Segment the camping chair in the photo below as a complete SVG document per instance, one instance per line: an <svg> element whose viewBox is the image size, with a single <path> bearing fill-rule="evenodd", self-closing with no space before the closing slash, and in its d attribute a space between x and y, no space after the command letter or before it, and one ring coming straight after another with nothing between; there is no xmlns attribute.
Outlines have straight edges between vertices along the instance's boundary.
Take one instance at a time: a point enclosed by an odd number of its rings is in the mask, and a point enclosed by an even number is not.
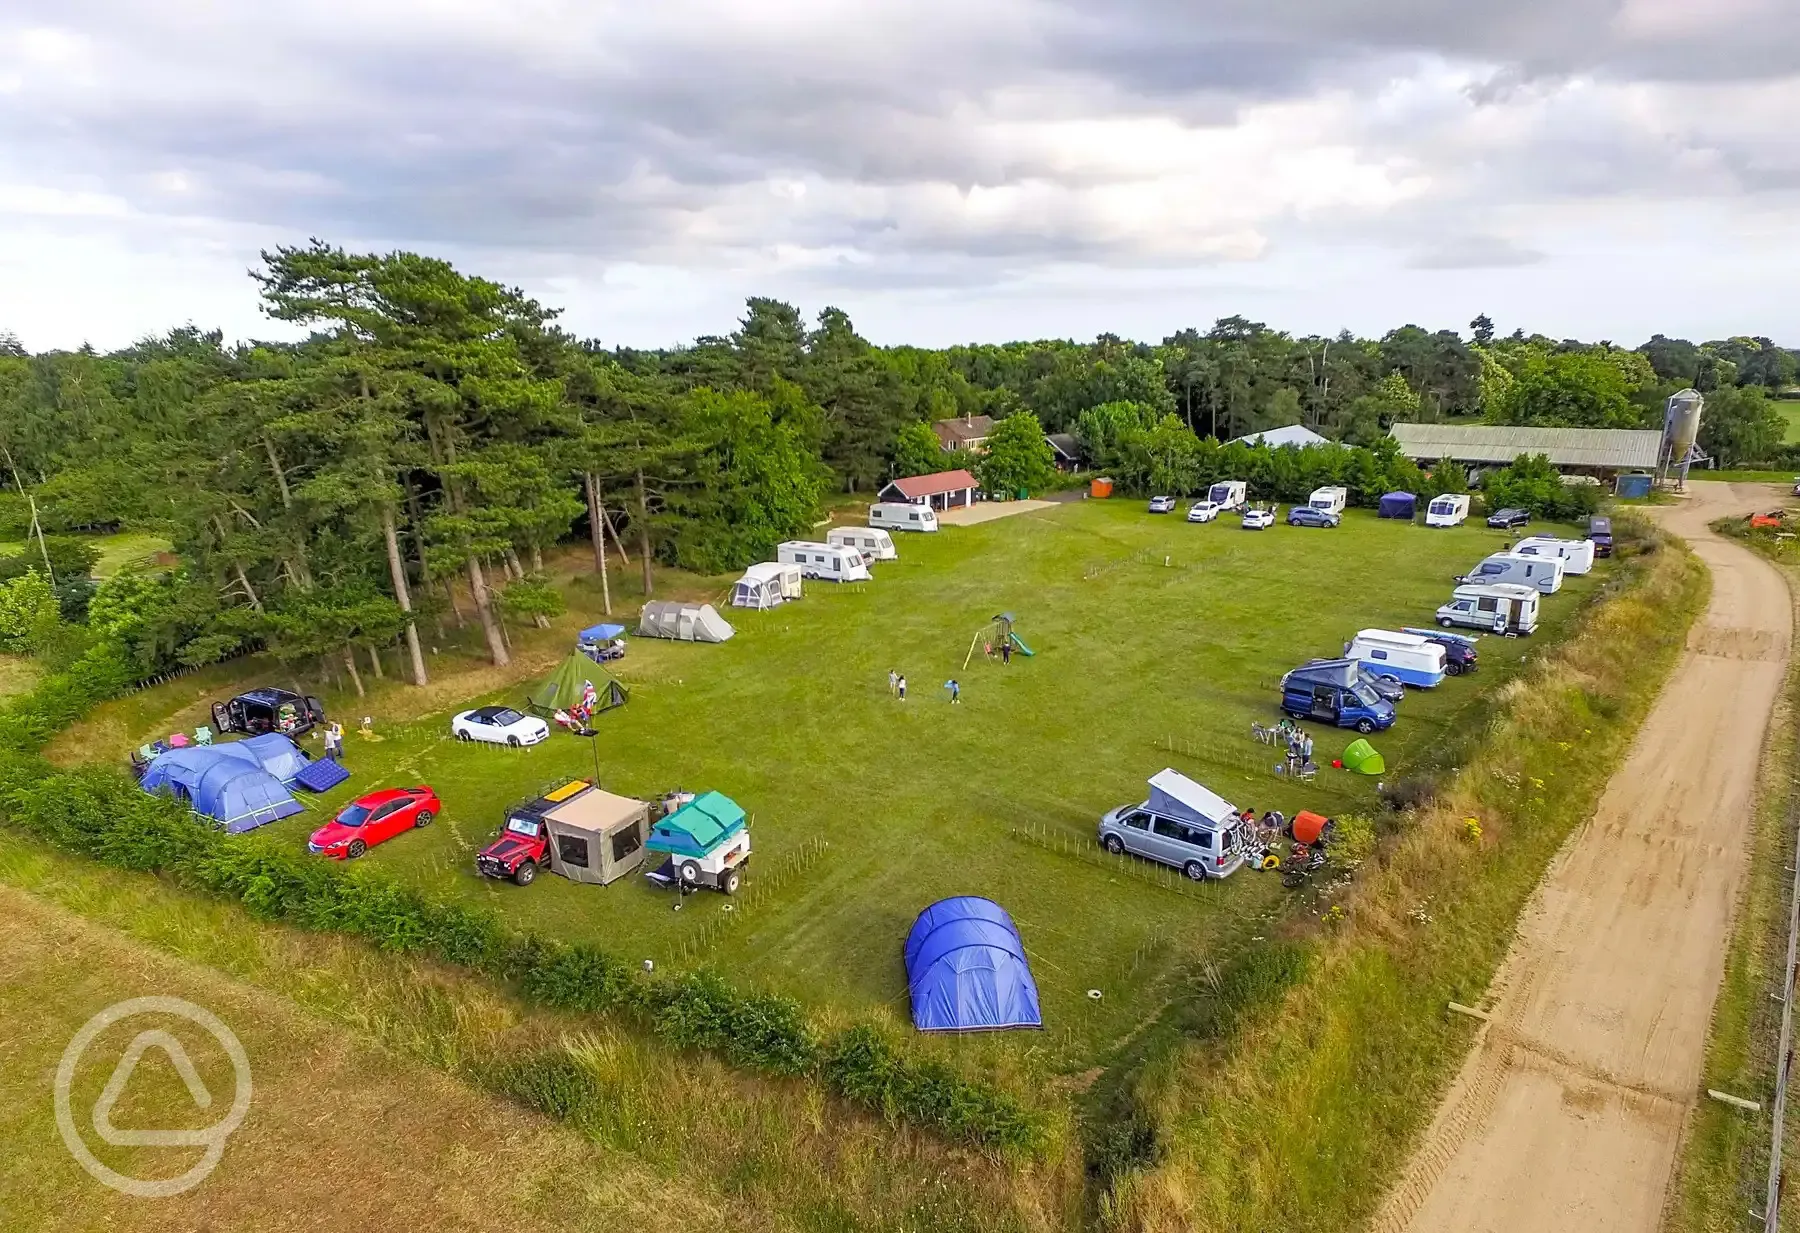
<svg viewBox="0 0 1800 1233"><path fill-rule="evenodd" d="M147 764L157 756L160 751L150 743L144 743L139 746L136 752L136 758Z"/></svg>
<svg viewBox="0 0 1800 1233"><path fill-rule="evenodd" d="M211 728L205 724L197 727L194 733L194 740L197 746L211 746L214 742L214 734Z"/></svg>
<svg viewBox="0 0 1800 1233"><path fill-rule="evenodd" d="M1303 782L1311 782L1317 775L1319 768L1316 762L1308 760L1294 772L1295 778Z"/></svg>
<svg viewBox="0 0 1800 1233"><path fill-rule="evenodd" d="M1273 746L1279 729L1266 726L1254 720L1251 725L1253 738L1260 743Z"/></svg>

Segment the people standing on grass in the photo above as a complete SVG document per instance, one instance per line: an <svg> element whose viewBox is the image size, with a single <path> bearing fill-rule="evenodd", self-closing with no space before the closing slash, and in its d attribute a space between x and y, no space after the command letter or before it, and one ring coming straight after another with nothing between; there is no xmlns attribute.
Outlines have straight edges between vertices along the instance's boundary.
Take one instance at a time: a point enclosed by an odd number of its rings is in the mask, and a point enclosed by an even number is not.
<svg viewBox="0 0 1800 1233"><path fill-rule="evenodd" d="M1009 639L1001 643L1001 657L1003 665L1009 665L1012 655L1012 645Z"/></svg>
<svg viewBox="0 0 1800 1233"><path fill-rule="evenodd" d="M1300 767L1303 769L1313 761L1314 747L1313 737L1304 732L1300 732Z"/></svg>
<svg viewBox="0 0 1800 1233"><path fill-rule="evenodd" d="M945 682L945 688L949 691L951 704L960 704L960 685L958 681L953 678Z"/></svg>
<svg viewBox="0 0 1800 1233"><path fill-rule="evenodd" d="M891 697L898 695L900 678L897 670L890 669L888 676L888 684Z"/></svg>
<svg viewBox="0 0 1800 1233"><path fill-rule="evenodd" d="M897 678L897 694L899 701L903 702L906 700L907 688L907 681L904 674L899 674Z"/></svg>
<svg viewBox="0 0 1800 1233"><path fill-rule="evenodd" d="M343 749L343 730L342 725L334 721L327 725L325 732L325 755L328 759L341 760Z"/></svg>

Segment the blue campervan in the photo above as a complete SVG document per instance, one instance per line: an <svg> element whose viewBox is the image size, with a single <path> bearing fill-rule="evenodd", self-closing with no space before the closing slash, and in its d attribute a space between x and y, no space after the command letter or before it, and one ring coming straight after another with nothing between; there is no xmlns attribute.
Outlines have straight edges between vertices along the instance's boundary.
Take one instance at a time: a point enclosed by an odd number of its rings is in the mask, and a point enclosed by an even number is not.
<svg viewBox="0 0 1800 1233"><path fill-rule="evenodd" d="M1314 662L1295 669L1283 676L1281 707L1288 715L1297 719L1311 719L1357 730L1365 734L1391 728L1397 714L1392 703L1381 698L1371 686L1362 680L1362 664L1352 658Z"/></svg>

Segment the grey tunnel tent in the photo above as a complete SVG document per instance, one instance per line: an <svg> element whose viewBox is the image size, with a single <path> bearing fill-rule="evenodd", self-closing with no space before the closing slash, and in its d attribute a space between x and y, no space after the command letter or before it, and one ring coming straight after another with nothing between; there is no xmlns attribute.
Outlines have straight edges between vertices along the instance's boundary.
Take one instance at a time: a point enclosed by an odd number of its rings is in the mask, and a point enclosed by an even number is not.
<svg viewBox="0 0 1800 1233"><path fill-rule="evenodd" d="M591 682L597 694L594 713L599 714L625 704L629 696L625 688L578 649L569 655L552 674L532 688L527 696L527 708L544 717L580 704L586 687Z"/></svg>
<svg viewBox="0 0 1800 1233"><path fill-rule="evenodd" d="M732 637L735 631L709 604L666 601L652 601L643 606L637 635L697 642L720 643Z"/></svg>

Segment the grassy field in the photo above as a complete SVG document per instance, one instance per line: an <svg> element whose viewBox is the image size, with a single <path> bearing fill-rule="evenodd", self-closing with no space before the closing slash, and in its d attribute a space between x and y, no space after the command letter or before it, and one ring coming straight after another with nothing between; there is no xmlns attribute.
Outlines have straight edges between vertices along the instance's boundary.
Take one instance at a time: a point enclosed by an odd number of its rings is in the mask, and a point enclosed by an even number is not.
<svg viewBox="0 0 1800 1233"><path fill-rule="evenodd" d="M603 890L546 878L525 889L478 879L471 860L507 804L594 767L587 743L561 735L525 751L464 746L447 738L447 710L379 727L380 743L349 742L353 780L314 811L257 832L265 843L294 844L350 793L393 782L431 782L446 801L439 823L374 850L364 860L398 875L490 903L513 920L665 963L709 962L732 976L794 994L825 1015L906 1014L900 944L917 911L945 894L993 896L1018 920L1043 997L1047 1034L938 1044L996 1062L1026 1044L1061 1069L1079 1069L1134 1032L1175 996L1170 975L1225 957L1285 909L1278 882L1248 874L1198 888L1134 862L1100 858L1092 827L1104 809L1143 797L1147 776L1172 764L1244 806L1344 813L1376 809L1375 782L1327 769L1313 785L1290 785L1272 774L1275 753L1249 739L1251 720L1274 721L1276 678L1309 655L1333 655L1358 627L1423 623L1448 593L1450 580L1503 541L1480 526L1437 532L1353 513L1336 532L1279 527L1259 534L1147 516L1138 503L1082 503L900 542L901 556L866 586L812 585L805 601L771 613L731 613L740 636L718 647L636 641L618 673L634 691L630 705L601 719L601 777L610 789L645 796L675 787L724 790L751 812L758 854L742 897L693 896L683 908L636 877ZM1530 641L1486 641L1482 673L1406 699L1397 728L1376 740L1395 778L1446 758L1485 723L1489 695L1564 634L1599 573L1544 601L1545 627ZM1006 666L963 657L987 618L1008 609L1037 655ZM173 683L165 694L191 719L216 675ZM157 704L143 695L115 706L140 729ZM912 695L903 705L887 696L888 668L908 674ZM1314 729L1324 763L1355 735ZM952 675L964 682L963 705L951 707L941 686ZM111 720L105 710L80 742L88 754ZM569 629L595 618L591 605L564 622ZM517 685L488 698L518 701Z"/></svg>
<svg viewBox="0 0 1800 1233"><path fill-rule="evenodd" d="M1773 404L1786 423L1785 442L1790 443L1800 442L1800 400L1782 399L1774 402Z"/></svg>
<svg viewBox="0 0 1800 1233"><path fill-rule="evenodd" d="M158 555L171 550L171 543L165 538L142 532L122 532L113 534L84 537L99 550L100 556L94 568L94 577L99 578L109 577L127 567L147 567L153 565ZM26 549L27 545L24 541L0 541L0 556L14 555Z"/></svg>

